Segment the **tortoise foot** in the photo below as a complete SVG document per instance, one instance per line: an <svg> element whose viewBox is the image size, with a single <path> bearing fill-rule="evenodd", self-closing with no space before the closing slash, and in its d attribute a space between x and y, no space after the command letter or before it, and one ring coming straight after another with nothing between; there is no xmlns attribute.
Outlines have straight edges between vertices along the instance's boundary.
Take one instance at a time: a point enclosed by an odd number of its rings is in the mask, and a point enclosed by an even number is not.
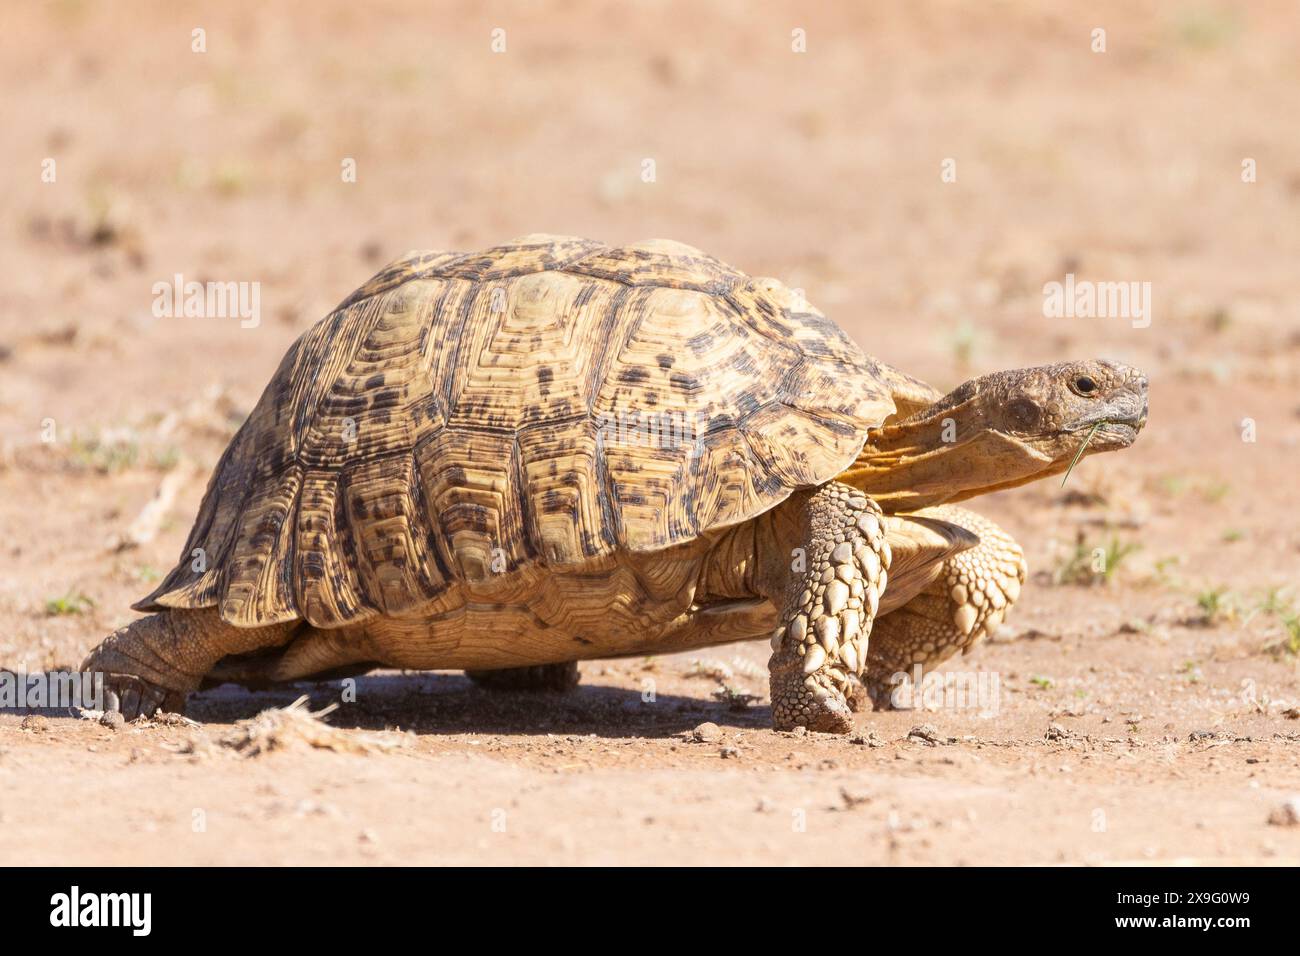
<svg viewBox="0 0 1300 956"><path fill-rule="evenodd" d="M139 716L151 717L161 710L182 714L186 695L151 683L135 675L112 673L105 673L100 707L105 713L114 712L120 713L128 722Z"/></svg>
<svg viewBox="0 0 1300 956"><path fill-rule="evenodd" d="M787 732L801 725L810 731L840 734L847 734L853 729L852 712L843 693L829 676L824 674L803 675L801 669L792 668L779 675L774 669L772 681L772 717L774 729Z"/></svg>

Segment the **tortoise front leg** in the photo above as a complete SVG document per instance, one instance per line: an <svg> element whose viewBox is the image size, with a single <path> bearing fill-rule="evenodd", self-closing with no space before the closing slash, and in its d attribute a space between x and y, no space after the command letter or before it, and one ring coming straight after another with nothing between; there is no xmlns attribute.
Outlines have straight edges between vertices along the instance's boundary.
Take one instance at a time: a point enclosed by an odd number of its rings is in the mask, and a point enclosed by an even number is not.
<svg viewBox="0 0 1300 956"><path fill-rule="evenodd" d="M779 623L772 636L773 653L769 662L773 723L779 731L802 725L811 730L846 734L853 727L846 697L852 682L866 664L868 639L880 598L886 588L890 553L880 521L881 508L861 492L835 481L810 494L793 498L782 506L785 527L793 527L794 547L784 558L790 565L783 597L773 599L781 609Z"/></svg>
<svg viewBox="0 0 1300 956"><path fill-rule="evenodd" d="M199 688L201 681L222 658L288 642L300 622L296 621L255 628L239 628L222 621L216 608L193 610L169 610L143 617L116 631L93 650L81 665L82 672L104 672L104 711L120 711L128 721L139 715L150 716L160 709L182 712L186 696Z"/></svg>
<svg viewBox="0 0 1300 956"><path fill-rule="evenodd" d="M935 517L962 527L978 536L980 543L945 560L940 576L903 606L881 617L874 630L866 668L865 689L876 709L890 709L893 694L899 683L921 678L958 652L969 653L979 641L993 634L1017 599L1028 572L1023 551L1008 533L987 518L962 508L949 505L923 510L918 515ZM865 703L859 698L854 698L855 708Z"/></svg>

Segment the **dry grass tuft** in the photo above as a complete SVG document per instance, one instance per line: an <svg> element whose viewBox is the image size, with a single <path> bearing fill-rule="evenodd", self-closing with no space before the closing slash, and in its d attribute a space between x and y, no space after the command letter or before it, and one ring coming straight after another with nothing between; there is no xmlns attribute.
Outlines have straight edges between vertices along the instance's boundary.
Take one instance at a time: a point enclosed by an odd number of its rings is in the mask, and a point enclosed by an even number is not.
<svg viewBox="0 0 1300 956"><path fill-rule="evenodd" d="M273 708L263 711L253 718L237 722L232 730L220 739L220 743L243 757L255 757L277 750L300 749L304 747L330 750L335 752L364 754L389 751L405 746L408 742L405 735L384 735L334 728L320 719L338 708L336 703L316 712L310 711L306 705L308 698L304 695L285 708Z"/></svg>

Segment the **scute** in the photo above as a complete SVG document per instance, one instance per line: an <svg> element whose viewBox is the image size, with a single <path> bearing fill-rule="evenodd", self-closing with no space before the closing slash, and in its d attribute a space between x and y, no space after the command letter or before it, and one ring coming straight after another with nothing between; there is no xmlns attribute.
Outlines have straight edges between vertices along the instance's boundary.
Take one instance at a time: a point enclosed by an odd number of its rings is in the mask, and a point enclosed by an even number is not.
<svg viewBox="0 0 1300 956"><path fill-rule="evenodd" d="M660 239L614 249L571 237L531 236L476 254L412 252L382 270L293 344L258 404L218 464L178 565L136 609L219 606L225 620L248 627L301 618L318 627L336 627L378 615L413 616L457 586L486 600L519 569L541 565L556 574L579 574L622 550L649 552L687 543L706 532L755 518L797 490L829 481L851 464L870 428L895 413L892 370L867 358L841 330L777 280L751 279L692 247Z"/></svg>

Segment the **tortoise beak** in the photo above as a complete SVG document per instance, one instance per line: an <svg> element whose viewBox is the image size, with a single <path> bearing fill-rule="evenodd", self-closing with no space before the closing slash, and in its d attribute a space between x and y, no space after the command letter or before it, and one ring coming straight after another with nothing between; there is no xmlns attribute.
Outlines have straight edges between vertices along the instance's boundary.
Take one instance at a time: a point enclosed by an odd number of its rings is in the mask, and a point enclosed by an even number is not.
<svg viewBox="0 0 1300 956"><path fill-rule="evenodd" d="M1126 447L1135 441L1138 434L1145 425L1148 417L1148 380L1146 375L1134 368L1113 363L1108 363L1119 381L1113 388L1111 395L1089 424L1103 423L1098 430L1097 437L1102 438L1109 447Z"/></svg>
<svg viewBox="0 0 1300 956"><path fill-rule="evenodd" d="M1148 414L1148 380L1146 375L1135 369L1128 369L1129 375L1126 384L1114 401L1122 417L1117 417L1118 421L1132 426L1135 431L1140 431L1146 422Z"/></svg>

